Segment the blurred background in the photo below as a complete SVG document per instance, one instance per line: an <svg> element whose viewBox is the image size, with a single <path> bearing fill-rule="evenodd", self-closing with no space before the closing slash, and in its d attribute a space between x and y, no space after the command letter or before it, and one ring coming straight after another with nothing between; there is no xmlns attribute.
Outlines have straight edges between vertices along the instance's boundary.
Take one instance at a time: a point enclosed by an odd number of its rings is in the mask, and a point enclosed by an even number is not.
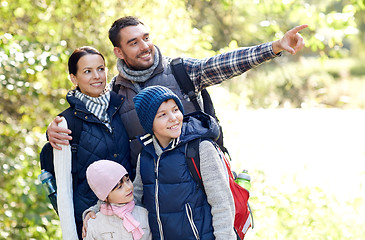
<svg viewBox="0 0 365 240"><path fill-rule="evenodd" d="M76 47L87 45L94 46L106 56L110 80L117 72L115 66L116 60L107 33L113 21L122 16L135 15L151 28L151 37L163 54L172 57L185 56L203 58L239 47L250 46L279 39L286 31L297 25L308 24L308 28L301 32L306 42L305 48L295 56L287 54L220 85L209 88L225 133L225 140L232 158L232 168L238 171L247 169L252 179L251 197L250 201L254 214L255 228L248 231L246 239L363 239L365 235L365 194L364 190L365 178L365 63L365 0L327 0L323 1L295 0L142 0L136 1L96 0L0 0L0 85L0 239L62 239L58 218L48 201L37 177L40 173L39 152L46 140L45 135L46 127L60 111L68 107L64 95L73 87L68 78L67 63L68 57Z"/></svg>

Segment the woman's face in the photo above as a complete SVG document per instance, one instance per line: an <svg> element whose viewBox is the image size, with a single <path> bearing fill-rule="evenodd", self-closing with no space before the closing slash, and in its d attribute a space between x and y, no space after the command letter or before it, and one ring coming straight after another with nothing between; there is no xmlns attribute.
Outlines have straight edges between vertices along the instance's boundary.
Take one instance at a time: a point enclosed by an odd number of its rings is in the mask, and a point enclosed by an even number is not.
<svg viewBox="0 0 365 240"><path fill-rule="evenodd" d="M117 203L121 204L130 202L134 199L133 192L134 189L133 184L128 175L125 175L117 185L109 194L107 198L108 202L111 203Z"/></svg>
<svg viewBox="0 0 365 240"><path fill-rule="evenodd" d="M106 72L105 63L103 59L100 55L94 54L89 54L82 56L79 60L77 64L77 71L76 75L70 74L71 81L80 88L81 92L89 96L94 97L99 97L104 90L106 85Z"/></svg>

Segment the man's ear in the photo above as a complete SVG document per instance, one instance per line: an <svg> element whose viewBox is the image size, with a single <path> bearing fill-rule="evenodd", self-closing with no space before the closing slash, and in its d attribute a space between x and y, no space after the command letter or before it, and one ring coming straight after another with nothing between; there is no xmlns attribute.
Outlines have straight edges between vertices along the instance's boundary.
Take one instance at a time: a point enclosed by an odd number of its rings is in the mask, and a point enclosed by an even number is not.
<svg viewBox="0 0 365 240"><path fill-rule="evenodd" d="M124 57L122 51L119 47L114 47L114 50L113 48L115 56L120 59L124 59Z"/></svg>

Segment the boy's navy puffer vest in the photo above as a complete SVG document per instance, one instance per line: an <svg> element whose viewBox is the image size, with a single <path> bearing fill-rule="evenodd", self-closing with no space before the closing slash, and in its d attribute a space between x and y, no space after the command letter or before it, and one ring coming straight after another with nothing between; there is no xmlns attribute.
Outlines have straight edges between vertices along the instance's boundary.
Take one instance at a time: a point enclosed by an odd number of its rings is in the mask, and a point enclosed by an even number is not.
<svg viewBox="0 0 365 240"><path fill-rule="evenodd" d="M142 138L146 145L141 154L140 161L140 172L143 184L143 203L149 213L149 222L152 233L154 239L176 240L180 239L182 240L197 239L193 230L203 240L210 239L214 239L212 223L211 208L207 201L206 195L198 186L191 176L186 162L185 153L185 147L188 142L196 138L216 138L219 131L218 127L214 120L208 115L200 112L191 114L185 117L181 137L173 141L159 158L156 154L153 144L146 138Z"/></svg>
<svg viewBox="0 0 365 240"><path fill-rule="evenodd" d="M66 97L71 107L75 108L75 115L83 120L83 127L77 149L77 159L72 159L72 171L77 171L77 185L73 194L75 214L75 218L78 226L78 233L81 229L82 225L82 212L96 203L98 199L88 185L86 178L86 170L89 165L95 161L103 159L111 160L122 164L131 175L133 174L130 162L129 143L127 134L124 126L118 113L118 111L123 103L124 97L113 92L111 92L110 101L107 111L111 120L112 134L109 130L100 120L87 110L85 104L74 96L73 91L70 91Z"/></svg>

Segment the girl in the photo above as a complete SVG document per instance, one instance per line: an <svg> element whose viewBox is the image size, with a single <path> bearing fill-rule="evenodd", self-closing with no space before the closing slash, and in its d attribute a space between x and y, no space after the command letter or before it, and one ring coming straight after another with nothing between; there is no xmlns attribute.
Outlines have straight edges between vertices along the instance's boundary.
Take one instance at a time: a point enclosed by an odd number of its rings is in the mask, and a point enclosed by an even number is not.
<svg viewBox="0 0 365 240"><path fill-rule="evenodd" d="M88 230L85 240L98 239L103 239L144 240L151 239L151 236L147 216L147 210L141 207L135 205L133 198L133 185L125 168L121 165L115 162L107 160L100 160L93 163L87 168L86 175L87 180L91 188L100 201L100 211L95 219L90 219L88 223Z"/></svg>

